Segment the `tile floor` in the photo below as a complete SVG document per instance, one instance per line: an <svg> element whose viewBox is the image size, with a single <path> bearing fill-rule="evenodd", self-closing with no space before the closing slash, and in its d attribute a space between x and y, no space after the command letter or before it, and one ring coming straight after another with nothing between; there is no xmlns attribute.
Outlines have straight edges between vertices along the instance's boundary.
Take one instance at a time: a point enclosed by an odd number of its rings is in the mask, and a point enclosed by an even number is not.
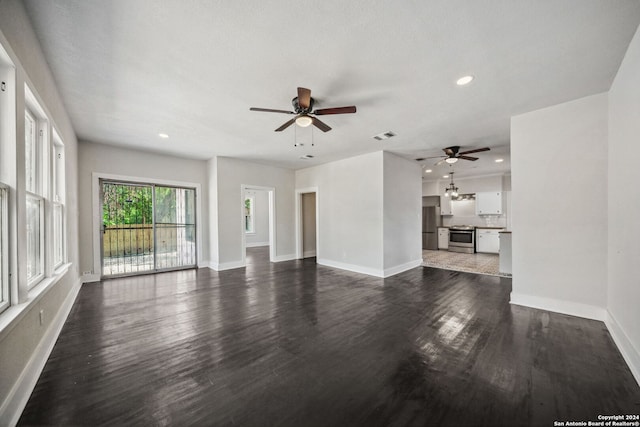
<svg viewBox="0 0 640 427"><path fill-rule="evenodd" d="M423 250L423 266L459 271L497 276L510 277L508 274L501 274L499 271L499 255L495 254L482 254L484 253L468 254L451 252L444 250Z"/></svg>

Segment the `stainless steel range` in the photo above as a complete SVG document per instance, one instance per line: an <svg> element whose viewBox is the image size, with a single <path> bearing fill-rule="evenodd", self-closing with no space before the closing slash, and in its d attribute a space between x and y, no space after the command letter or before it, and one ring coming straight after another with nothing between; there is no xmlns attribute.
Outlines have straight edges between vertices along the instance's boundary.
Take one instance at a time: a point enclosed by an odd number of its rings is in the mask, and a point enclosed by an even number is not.
<svg viewBox="0 0 640 427"><path fill-rule="evenodd" d="M449 246L448 250L453 252L470 253L475 253L475 226L463 225L454 225L449 227Z"/></svg>

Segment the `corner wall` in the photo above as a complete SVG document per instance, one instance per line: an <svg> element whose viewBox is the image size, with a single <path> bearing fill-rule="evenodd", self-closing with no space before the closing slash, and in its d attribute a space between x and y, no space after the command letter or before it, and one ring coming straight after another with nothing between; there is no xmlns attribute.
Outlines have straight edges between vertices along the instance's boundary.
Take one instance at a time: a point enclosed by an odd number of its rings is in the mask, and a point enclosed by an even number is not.
<svg viewBox="0 0 640 427"><path fill-rule="evenodd" d="M242 243L242 237L244 233L243 220L242 185L275 188L275 222L276 230L275 237L276 253L271 255L275 261L281 261L295 258L294 223L294 172L291 170L257 164L225 157L216 157L208 162L208 174L210 193L216 196L211 202L210 212L217 213L217 226L212 226L211 243L215 248L211 250L214 255L211 260L212 268L219 270L244 266L244 257Z"/></svg>
<svg viewBox="0 0 640 427"><path fill-rule="evenodd" d="M421 238L422 191L421 170L419 165L390 153L379 151L296 171L296 189L317 188L318 230L318 248L317 259L319 264L380 277L386 277L422 265Z"/></svg>
<svg viewBox="0 0 640 427"><path fill-rule="evenodd" d="M422 241L421 237L422 195L421 166L416 163L387 152L383 152L383 202L384 210L383 223L384 277L422 265Z"/></svg>
<svg viewBox="0 0 640 427"><path fill-rule="evenodd" d="M295 185L297 189L316 187L318 191L316 200L318 212L317 261L320 264L376 276L383 276L384 268L383 233L383 151L353 157L309 168L295 171Z"/></svg>
<svg viewBox="0 0 640 427"><path fill-rule="evenodd" d="M513 243L513 288L510 302L593 319L604 320L607 297L607 177L606 167L607 151L607 93L587 97L513 117L511 121L512 205Z"/></svg>
<svg viewBox="0 0 640 427"><path fill-rule="evenodd" d="M640 29L631 42L609 93L608 200L608 314L607 325L634 374L636 380L640 383L640 283L637 269L640 258L640 246L637 241L640 236L640 169L637 162L640 157L640 85L637 78L640 73Z"/></svg>

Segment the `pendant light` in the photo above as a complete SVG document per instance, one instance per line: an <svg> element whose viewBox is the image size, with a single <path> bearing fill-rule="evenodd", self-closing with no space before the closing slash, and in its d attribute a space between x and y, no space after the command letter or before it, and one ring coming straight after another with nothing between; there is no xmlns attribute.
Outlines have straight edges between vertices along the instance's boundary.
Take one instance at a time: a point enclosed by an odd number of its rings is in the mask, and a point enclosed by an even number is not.
<svg viewBox="0 0 640 427"><path fill-rule="evenodd" d="M451 181L448 187L446 188L444 196L447 197L451 196L452 197L457 197L459 193L458 192L458 187L456 187L453 181L453 176L454 172L450 172Z"/></svg>

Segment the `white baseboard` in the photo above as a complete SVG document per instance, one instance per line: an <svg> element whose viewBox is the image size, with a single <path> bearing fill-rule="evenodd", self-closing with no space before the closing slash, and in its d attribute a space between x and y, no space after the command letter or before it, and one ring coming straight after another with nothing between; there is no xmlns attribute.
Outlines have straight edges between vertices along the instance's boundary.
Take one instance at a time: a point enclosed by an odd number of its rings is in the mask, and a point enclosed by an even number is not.
<svg viewBox="0 0 640 427"><path fill-rule="evenodd" d="M388 268L384 270L384 277L386 278L403 272L420 266L423 264L423 260L421 257L420 259L414 260L404 264L399 265L394 267Z"/></svg>
<svg viewBox="0 0 640 427"><path fill-rule="evenodd" d="M67 318L75 301L83 282L79 279L67 296L48 329L43 336L19 377L0 408L0 419L3 420L2 425L6 421L8 426L15 426L19 419L50 355Z"/></svg>
<svg viewBox="0 0 640 427"><path fill-rule="evenodd" d="M361 266L327 259L319 258L317 260L317 264L340 269L354 272L368 275L383 278L384 276L384 271L381 269L377 269L369 267Z"/></svg>
<svg viewBox="0 0 640 427"><path fill-rule="evenodd" d="M271 262L280 262L293 260L297 259L295 255L296 254L287 254L283 255L274 256Z"/></svg>
<svg viewBox="0 0 640 427"><path fill-rule="evenodd" d="M511 293L510 303L513 304L565 314L594 320L605 321L607 314L606 309L585 304L549 298L513 293Z"/></svg>
<svg viewBox="0 0 640 427"><path fill-rule="evenodd" d="M268 241L266 242L253 242L251 243L247 242L245 246L248 247L260 247L269 246L269 242Z"/></svg>
<svg viewBox="0 0 640 427"><path fill-rule="evenodd" d="M209 263L209 267L214 270L219 271L229 270L232 269L241 268L246 266L246 263L242 261L233 261L231 262L221 263L211 262Z"/></svg>
<svg viewBox="0 0 640 427"><path fill-rule="evenodd" d="M318 264L340 269L382 278L387 278L411 269L418 267L424 263L422 259L415 260L404 264L382 270L373 268L324 259L316 259Z"/></svg>
<svg viewBox="0 0 640 427"><path fill-rule="evenodd" d="M86 274L82 276L81 277L82 284L83 283L97 282L100 281L100 275L98 274Z"/></svg>
<svg viewBox="0 0 640 427"><path fill-rule="evenodd" d="M316 256L316 250L311 250L309 251L304 251L303 254L303 258L314 257Z"/></svg>
<svg viewBox="0 0 640 427"><path fill-rule="evenodd" d="M607 315L605 320L605 324L611 335L615 344L618 348L636 380L640 386L640 352L633 344L615 318L611 312L607 311Z"/></svg>

